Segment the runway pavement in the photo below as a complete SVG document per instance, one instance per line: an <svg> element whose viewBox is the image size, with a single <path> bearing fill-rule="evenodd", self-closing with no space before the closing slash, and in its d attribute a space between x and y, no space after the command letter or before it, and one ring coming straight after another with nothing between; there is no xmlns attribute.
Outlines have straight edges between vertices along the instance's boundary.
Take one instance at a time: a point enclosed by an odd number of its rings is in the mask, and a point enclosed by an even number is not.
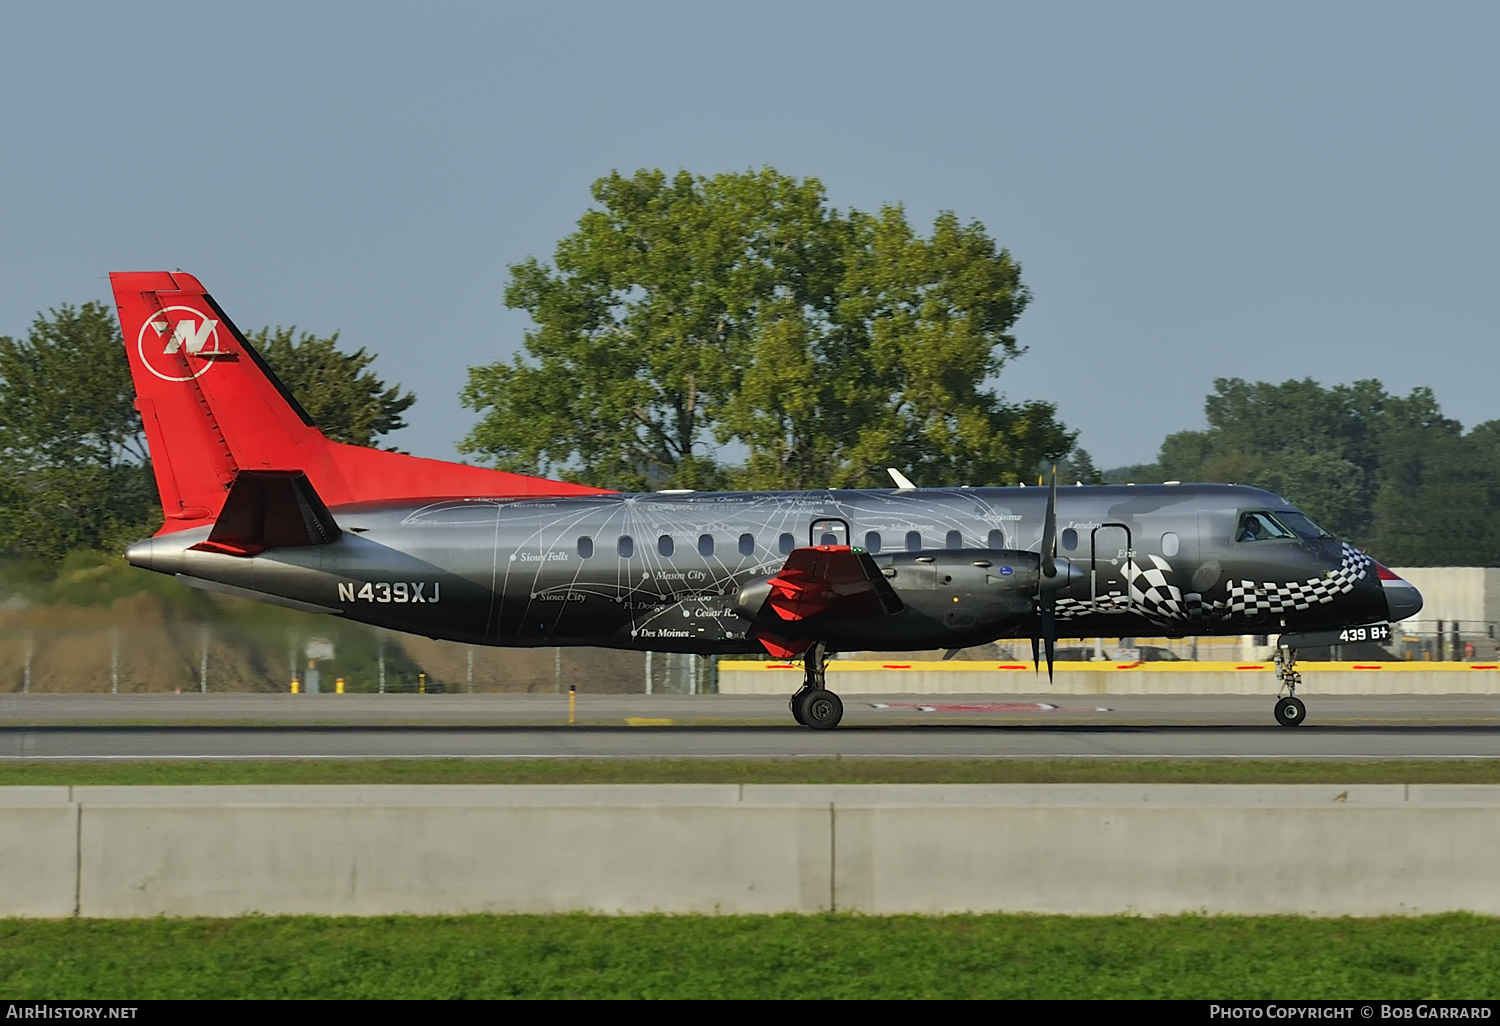
<svg viewBox="0 0 1500 1026"><path fill-rule="evenodd" d="M288 695L214 694L206 695L0 695L0 760L149 759L422 758L548 759L553 758L1065 758L1098 759L1223 758L1439 759L1500 757L1500 696L1325 696L1309 701L1309 720L1298 728L1281 728L1271 719L1272 696L1111 696L1107 699L1047 696L863 696L847 699L844 726L826 733L793 726L783 698L758 696L579 695L575 723L568 725L567 695Z"/></svg>

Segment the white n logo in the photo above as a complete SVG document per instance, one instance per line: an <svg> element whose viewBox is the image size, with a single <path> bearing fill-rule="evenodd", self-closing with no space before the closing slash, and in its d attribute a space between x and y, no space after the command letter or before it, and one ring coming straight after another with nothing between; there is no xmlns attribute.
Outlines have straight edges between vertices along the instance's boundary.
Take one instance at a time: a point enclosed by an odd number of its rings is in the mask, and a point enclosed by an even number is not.
<svg viewBox="0 0 1500 1026"><path fill-rule="evenodd" d="M215 329L217 321L205 318L200 324L188 319L181 320L177 323L172 335L164 347L163 354L175 354L185 346L189 355L197 355L202 351Z"/></svg>

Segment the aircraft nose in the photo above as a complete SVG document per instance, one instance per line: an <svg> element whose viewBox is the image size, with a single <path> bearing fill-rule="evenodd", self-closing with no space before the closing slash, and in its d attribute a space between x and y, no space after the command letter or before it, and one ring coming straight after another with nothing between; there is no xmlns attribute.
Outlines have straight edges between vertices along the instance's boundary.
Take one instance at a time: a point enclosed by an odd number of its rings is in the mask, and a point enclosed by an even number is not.
<svg viewBox="0 0 1500 1026"><path fill-rule="evenodd" d="M1386 583L1384 588L1389 614L1389 621L1394 622L1405 620L1415 616L1423 608L1423 599L1418 589L1403 580L1396 584Z"/></svg>
<svg viewBox="0 0 1500 1026"><path fill-rule="evenodd" d="M1416 615L1423 608L1423 599L1418 589L1382 565L1376 563L1377 572L1388 605L1388 618L1391 623L1408 619Z"/></svg>

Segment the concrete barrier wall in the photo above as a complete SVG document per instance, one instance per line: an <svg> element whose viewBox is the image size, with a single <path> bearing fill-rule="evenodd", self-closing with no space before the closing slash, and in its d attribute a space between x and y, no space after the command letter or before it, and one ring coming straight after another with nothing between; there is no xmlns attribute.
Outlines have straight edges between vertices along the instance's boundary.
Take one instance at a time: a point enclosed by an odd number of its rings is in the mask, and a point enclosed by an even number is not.
<svg viewBox="0 0 1500 1026"><path fill-rule="evenodd" d="M946 912L1402 914L1461 910L1500 915L1500 786L981 785L714 786L9 788L0 790L0 916L226 916L253 913L353 914L592 911L605 913Z"/></svg>
<svg viewBox="0 0 1500 1026"><path fill-rule="evenodd" d="M1276 691L1273 663L1058 663L1053 684L1038 676L1030 664L965 661L938 662L892 659L881 662L836 660L827 663L829 688L841 694L1034 694L1038 692L1084 695L1230 694L1267 694ZM1500 664L1402 662L1381 664L1305 662L1297 666L1303 677L1300 695L1500 694ZM750 661L724 661L719 664L718 687L721 694L791 694L801 685L801 665Z"/></svg>
<svg viewBox="0 0 1500 1026"><path fill-rule="evenodd" d="M68 787L0 787L0 916L61 917L75 915L77 904L79 833L79 807L70 800Z"/></svg>

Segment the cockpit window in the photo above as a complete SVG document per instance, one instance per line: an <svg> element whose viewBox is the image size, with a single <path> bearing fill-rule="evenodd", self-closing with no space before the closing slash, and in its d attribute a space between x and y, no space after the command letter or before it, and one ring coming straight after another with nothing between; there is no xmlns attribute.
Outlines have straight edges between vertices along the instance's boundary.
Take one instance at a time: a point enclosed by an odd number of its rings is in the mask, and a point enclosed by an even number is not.
<svg viewBox="0 0 1500 1026"><path fill-rule="evenodd" d="M1276 539L1291 539L1296 537L1295 533L1270 513L1265 511L1257 511L1242 514L1236 536L1237 542L1249 542Z"/></svg>
<svg viewBox="0 0 1500 1026"><path fill-rule="evenodd" d="M1276 512L1276 518L1282 523L1289 527L1299 536L1308 540L1316 540L1334 537L1304 514L1297 511L1287 510Z"/></svg>

